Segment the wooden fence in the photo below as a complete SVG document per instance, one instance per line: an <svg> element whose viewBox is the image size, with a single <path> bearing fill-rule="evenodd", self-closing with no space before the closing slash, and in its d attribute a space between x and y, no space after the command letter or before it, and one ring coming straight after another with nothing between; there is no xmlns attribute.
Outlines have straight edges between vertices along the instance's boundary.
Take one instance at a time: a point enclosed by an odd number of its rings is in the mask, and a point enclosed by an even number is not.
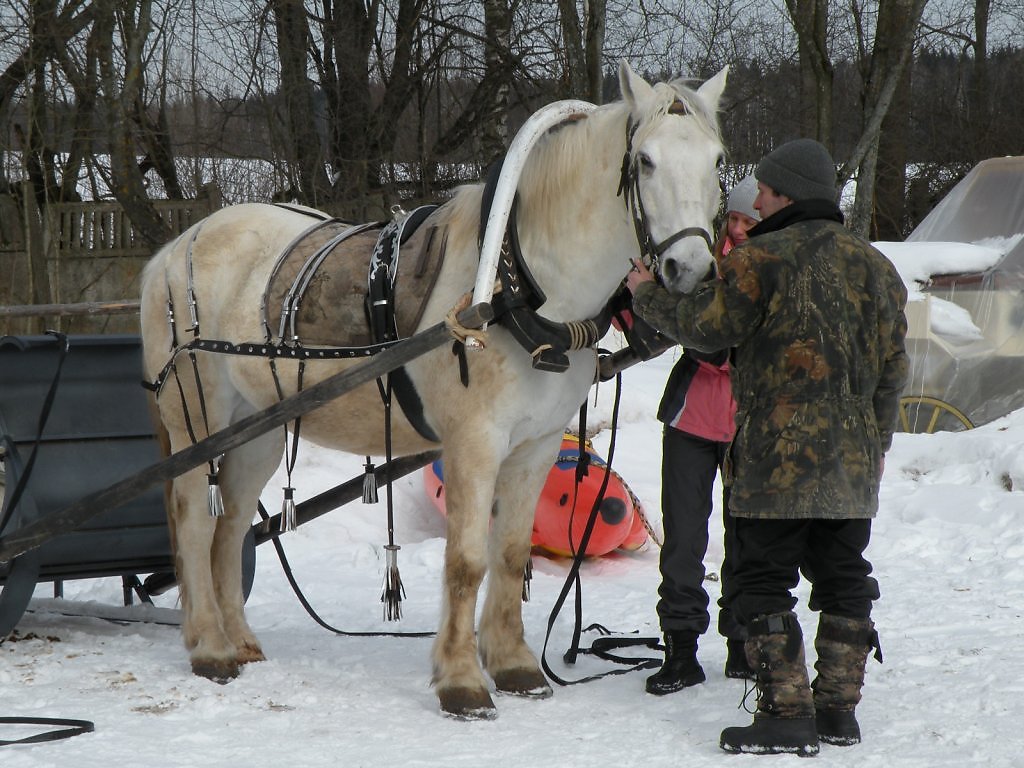
<svg viewBox="0 0 1024 768"><path fill-rule="evenodd" d="M0 334L38 333L51 328L74 333L138 333L137 303L141 270L154 251L143 242L119 203L111 201L50 204L40 211L27 185L18 197L0 194ZM210 187L200 199L157 201L154 206L172 234L177 235L221 206L220 194Z"/></svg>

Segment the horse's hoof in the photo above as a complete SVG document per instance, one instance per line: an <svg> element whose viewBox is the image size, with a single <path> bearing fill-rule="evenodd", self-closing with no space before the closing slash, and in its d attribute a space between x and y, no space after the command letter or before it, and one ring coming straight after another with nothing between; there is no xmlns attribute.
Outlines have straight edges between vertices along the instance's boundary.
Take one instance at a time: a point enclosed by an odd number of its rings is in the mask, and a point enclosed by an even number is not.
<svg viewBox="0 0 1024 768"><path fill-rule="evenodd" d="M489 694L486 690L460 687L441 690L437 692L443 714L449 717L461 720L494 720L497 716L497 711Z"/></svg>
<svg viewBox="0 0 1024 768"><path fill-rule="evenodd" d="M500 671L493 677L497 692L531 698L543 699L552 696L553 692L542 672L538 670L522 669Z"/></svg>
<svg viewBox="0 0 1024 768"><path fill-rule="evenodd" d="M258 645L245 644L239 649L237 662L241 665L265 661L266 657Z"/></svg>
<svg viewBox="0 0 1024 768"><path fill-rule="evenodd" d="M210 680L219 684L225 684L238 677L240 673L239 664L234 660L194 660L191 665L193 674Z"/></svg>

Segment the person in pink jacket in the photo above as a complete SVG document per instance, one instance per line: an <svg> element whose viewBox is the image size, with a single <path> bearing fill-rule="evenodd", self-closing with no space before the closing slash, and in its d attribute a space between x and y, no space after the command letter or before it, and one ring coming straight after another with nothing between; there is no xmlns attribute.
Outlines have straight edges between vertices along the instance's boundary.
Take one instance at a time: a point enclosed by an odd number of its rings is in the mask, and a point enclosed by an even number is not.
<svg viewBox="0 0 1024 768"><path fill-rule="evenodd" d="M729 349L707 354L687 348L670 374L657 415L664 424L662 462L662 508L664 540L660 556L661 580L657 610L665 644L665 660L660 670L646 680L646 692L662 696L705 681L706 676L697 658L697 639L710 627L709 597L703 586L705 571L703 562L709 539L708 525L713 506L714 481L723 464L733 435L736 407L729 380ZM747 239L746 232L761 220L753 205L757 190L755 178L747 176L732 189L727 200L727 216L714 249L718 258ZM726 677L752 679L754 675L744 656L745 633L723 600L719 601L718 632L727 639ZM720 571L723 584L730 579L733 570L730 541L733 530L731 515L724 513L724 560ZM728 508L729 488L723 488L723 511Z"/></svg>

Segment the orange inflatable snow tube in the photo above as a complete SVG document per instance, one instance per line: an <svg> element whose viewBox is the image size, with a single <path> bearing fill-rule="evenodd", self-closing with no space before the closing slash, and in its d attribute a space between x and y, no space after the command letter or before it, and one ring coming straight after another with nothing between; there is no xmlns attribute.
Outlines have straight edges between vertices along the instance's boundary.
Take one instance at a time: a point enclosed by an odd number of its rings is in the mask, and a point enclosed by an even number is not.
<svg viewBox="0 0 1024 768"><path fill-rule="evenodd" d="M590 441L585 441L584 448L589 460L589 469L577 488L576 471L579 462L579 438L566 432L558 457L549 473L535 511L532 544L556 555L571 556L579 549L590 513L609 470L604 459L594 452ZM602 556L617 549L635 551L644 545L648 537L639 502L619 474L612 470L585 553L589 556ZM445 502L442 461L438 460L424 469L424 480L427 493L440 512L445 513Z"/></svg>

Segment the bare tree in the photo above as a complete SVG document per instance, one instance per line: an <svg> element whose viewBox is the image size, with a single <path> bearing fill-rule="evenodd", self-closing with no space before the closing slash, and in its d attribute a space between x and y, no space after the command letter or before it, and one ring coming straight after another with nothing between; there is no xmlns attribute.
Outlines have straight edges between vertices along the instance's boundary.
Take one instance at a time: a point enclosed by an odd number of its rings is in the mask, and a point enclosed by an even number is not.
<svg viewBox="0 0 1024 768"><path fill-rule="evenodd" d="M297 178L289 196L311 206L324 205L331 201L331 182L327 174L323 142L317 129L318 122L314 104L314 87L308 76L307 60L311 45L310 32L303 0L272 0L271 6L274 17L278 52L280 61L280 88L283 105L282 122L285 128L283 134L286 138L284 149L286 162L296 171Z"/></svg>
<svg viewBox="0 0 1024 768"><path fill-rule="evenodd" d="M786 7L798 39L800 81L799 120L801 134L818 140L827 146L832 145L833 112L832 114L834 69L827 47L827 37L829 21L829 0L786 0Z"/></svg>
<svg viewBox="0 0 1024 768"><path fill-rule="evenodd" d="M101 91L109 119L109 141L111 161L111 191L124 208L136 229L150 245L156 246L170 238L171 232L160 218L147 193L143 172L138 161L133 115L137 116L145 85L144 52L147 39L152 29L151 0L120 2L114 0L94 0ZM123 70L117 64L123 60Z"/></svg>
<svg viewBox="0 0 1024 768"><path fill-rule="evenodd" d="M878 7L878 19L873 38L874 42L866 69L865 84L863 89L864 121L860 137L839 174L840 181L845 182L857 171L857 194L849 225L856 232L867 235L872 225L876 190L875 179L883 124L910 60L918 25L927 0L880 0ZM895 172L902 189L905 185L902 181L905 177L905 161ZM899 142L899 135L893 137L895 143Z"/></svg>

